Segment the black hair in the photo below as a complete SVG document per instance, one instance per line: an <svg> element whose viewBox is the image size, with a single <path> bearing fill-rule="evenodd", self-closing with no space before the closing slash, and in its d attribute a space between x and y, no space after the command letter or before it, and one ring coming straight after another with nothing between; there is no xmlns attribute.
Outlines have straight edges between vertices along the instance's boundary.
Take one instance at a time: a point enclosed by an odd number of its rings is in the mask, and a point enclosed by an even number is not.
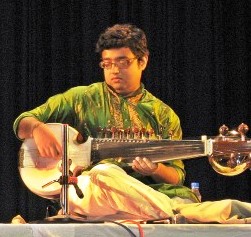
<svg viewBox="0 0 251 237"><path fill-rule="evenodd" d="M113 26L108 28L102 33L100 35L96 45L96 52L100 54L101 54L103 50L107 50L108 49L126 47L130 48L133 53L134 53L136 57L140 58L146 55L149 55L149 51L147 45L147 40L144 31L137 27L133 25L129 24L117 24Z"/></svg>

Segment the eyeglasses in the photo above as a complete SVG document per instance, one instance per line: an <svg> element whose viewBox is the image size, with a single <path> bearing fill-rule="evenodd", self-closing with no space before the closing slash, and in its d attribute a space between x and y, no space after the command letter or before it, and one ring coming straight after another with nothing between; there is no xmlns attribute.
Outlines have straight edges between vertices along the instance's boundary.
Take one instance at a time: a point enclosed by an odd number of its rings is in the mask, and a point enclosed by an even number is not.
<svg viewBox="0 0 251 237"><path fill-rule="evenodd" d="M114 64L111 60L104 60L99 63L99 66L104 69L107 69L108 70L112 68L112 65L114 65L118 67L120 69L127 69L136 58L137 60L137 57L133 58L127 58L115 59L115 60Z"/></svg>

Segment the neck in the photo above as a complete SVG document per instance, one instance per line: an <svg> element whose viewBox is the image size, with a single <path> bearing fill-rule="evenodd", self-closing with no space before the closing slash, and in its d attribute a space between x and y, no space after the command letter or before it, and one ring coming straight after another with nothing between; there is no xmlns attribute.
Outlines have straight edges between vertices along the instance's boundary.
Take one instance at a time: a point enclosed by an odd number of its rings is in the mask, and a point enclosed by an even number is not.
<svg viewBox="0 0 251 237"><path fill-rule="evenodd" d="M112 93L118 95L116 96L121 96L125 98L128 98L133 97L141 93L142 92L142 88L143 88L141 84L140 87L137 89L133 91L126 92L122 93L124 92L118 92L113 89L115 88L113 88L108 85L107 86L108 88Z"/></svg>

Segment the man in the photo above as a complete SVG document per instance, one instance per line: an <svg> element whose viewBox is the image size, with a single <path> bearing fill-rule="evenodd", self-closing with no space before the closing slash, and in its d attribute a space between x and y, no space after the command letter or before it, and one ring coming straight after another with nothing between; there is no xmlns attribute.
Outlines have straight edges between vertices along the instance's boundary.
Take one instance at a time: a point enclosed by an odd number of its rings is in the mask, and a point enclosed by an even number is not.
<svg viewBox="0 0 251 237"><path fill-rule="evenodd" d="M98 83L85 87L79 87L71 89L63 94L57 95L51 98L43 105L31 111L24 113L17 118L14 125L16 131L19 138L22 139L33 137L37 145L41 155L56 158L60 158L62 153L62 149L55 137L44 123L53 122L67 123L78 130L81 133L88 136L97 137L97 131L98 127L104 128L109 126L113 126L120 129L123 128L153 130L156 137L159 133L163 138L168 138L171 131L174 139L181 139L182 134L179 119L172 109L146 91L141 83L141 74L147 65L148 59L148 52L145 34L139 29L133 26L127 25L115 25L100 36L97 46L97 51L101 56L101 60L100 65L104 70L105 83ZM157 167L165 170L160 173L155 172L158 164L154 164L147 159L135 158L133 169L143 175L152 175L152 178L156 180L174 184L182 184L184 180L184 168L181 161L172 162L173 166L163 166Z"/></svg>
<svg viewBox="0 0 251 237"><path fill-rule="evenodd" d="M33 138L42 157L49 157L53 159L60 159L62 155L62 146L46 123L66 123L73 127L84 136L98 137L99 129L116 128L116 131L124 131L128 129L136 134L143 134L152 139L156 139L160 136L166 140L171 134L173 139L181 139L182 133L179 118L171 108L147 91L141 81L142 73L147 66L149 54L146 37L142 30L132 25L126 24L117 25L106 29L100 36L95 49L101 56L100 66L104 71L104 82L96 83L89 86L81 86L73 88L61 94L55 95L48 99L46 103L30 111L21 114L14 123L14 130L19 139ZM85 197L81 200L70 186L70 211L94 218L104 216L114 219L125 219L130 218L143 219L164 218L173 217L174 203L198 202L197 198L189 189L182 186L185 175L183 161L170 161L165 164L155 163L148 159L145 153L133 160L132 169L128 174L123 170L123 166L109 159L93 165L91 169L82 172L78 179L79 186Z"/></svg>
<svg viewBox="0 0 251 237"><path fill-rule="evenodd" d="M33 138L36 144L41 156L60 159L62 155L62 148L59 141L56 138L50 128L46 123L52 122L63 123L67 123L76 129L85 136L97 137L98 128L114 127L118 129L125 129L151 131L151 138L156 139L158 135L168 139L170 132L173 139L181 139L182 135L179 118L171 108L155 97L146 90L141 82L142 73L147 66L149 53L147 46L146 36L142 30L132 25L126 24L121 25L115 25L101 34L96 46L96 51L100 54L101 58L100 66L104 71L104 77L105 81L102 83L95 83L89 86L82 86L71 89L62 94L56 95L48 99L46 103L30 111L22 113L16 120L14 124L14 129L17 135L20 139ZM154 163L147 159L147 154L142 154L142 157L136 157L133 163L132 168L134 172L130 172L130 176L134 177L148 185L162 183L177 185L183 184L185 175L183 161L171 161L164 165L160 163ZM93 210L92 213L81 213L94 215Z"/></svg>

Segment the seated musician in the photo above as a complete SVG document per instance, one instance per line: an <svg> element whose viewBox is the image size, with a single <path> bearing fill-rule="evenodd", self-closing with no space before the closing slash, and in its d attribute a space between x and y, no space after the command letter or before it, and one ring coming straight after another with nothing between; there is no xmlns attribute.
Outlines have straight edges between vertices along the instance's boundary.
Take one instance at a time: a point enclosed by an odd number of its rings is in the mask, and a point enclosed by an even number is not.
<svg viewBox="0 0 251 237"><path fill-rule="evenodd" d="M152 139L156 139L160 136L164 139L168 139L171 133L172 139L180 140L182 136L180 121L175 112L166 104L146 90L141 81L143 72L147 66L149 54L145 33L137 27L129 24L116 24L102 32L96 44L96 52L100 54L101 60L99 65L104 71L104 82L99 82L86 86L74 87L61 94L50 97L45 103L32 110L23 113L14 121L14 131L19 139L33 138L41 156L53 159L62 159L62 147L50 128L46 123L64 123L68 124L84 136L98 137L98 128L116 127L116 131L130 129L130 132L136 131L140 134ZM69 191L70 211L86 216L95 217L108 216L115 219L122 218L150 219L161 218L166 218L174 215L174 203L198 203L196 196L187 188L182 186L185 178L184 164L181 160L170 161L163 163L156 163L147 158L147 154L143 154L139 157L135 157L132 164L131 171L125 170L126 164L116 162L111 159L103 160L86 170L82 170L78 178L78 185L84 195L82 199L78 197L72 186ZM73 170L75 175L79 170Z"/></svg>

